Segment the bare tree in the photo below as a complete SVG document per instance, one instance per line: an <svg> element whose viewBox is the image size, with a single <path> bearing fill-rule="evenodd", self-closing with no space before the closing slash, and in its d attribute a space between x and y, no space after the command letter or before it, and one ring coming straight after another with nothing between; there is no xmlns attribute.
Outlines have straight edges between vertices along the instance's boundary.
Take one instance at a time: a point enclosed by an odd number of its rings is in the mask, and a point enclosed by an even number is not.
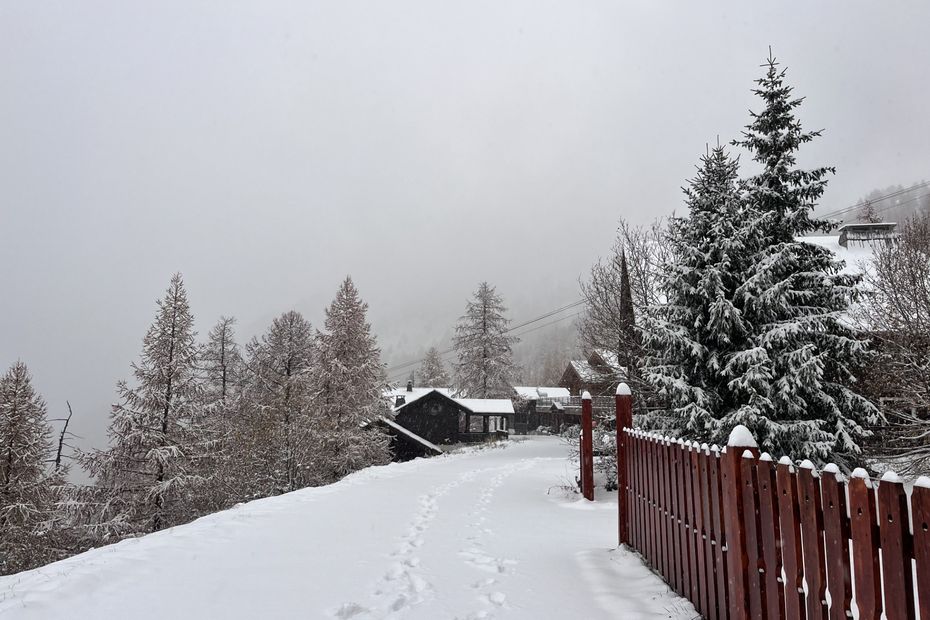
<svg viewBox="0 0 930 620"><path fill-rule="evenodd" d="M891 424L874 449L883 459L894 459L896 469L908 473L930 471L930 420L927 415L930 410L930 212L914 216L903 224L896 243L884 245L875 252L874 262L865 277L867 295L857 311L857 319L872 332L880 356L863 379L882 407Z"/></svg>
<svg viewBox="0 0 930 620"><path fill-rule="evenodd" d="M642 396L649 390L635 371L639 354L639 339L634 336L636 323L642 323L642 318L650 316L664 301L662 273L671 260L669 237L670 231L666 221L660 218L647 226L635 226L621 218L618 228L618 233L609 258L599 260L591 269L588 279L581 281L580 288L586 303L579 326L581 345L588 350L604 350L614 353L628 371L627 381L635 384L634 391Z"/></svg>

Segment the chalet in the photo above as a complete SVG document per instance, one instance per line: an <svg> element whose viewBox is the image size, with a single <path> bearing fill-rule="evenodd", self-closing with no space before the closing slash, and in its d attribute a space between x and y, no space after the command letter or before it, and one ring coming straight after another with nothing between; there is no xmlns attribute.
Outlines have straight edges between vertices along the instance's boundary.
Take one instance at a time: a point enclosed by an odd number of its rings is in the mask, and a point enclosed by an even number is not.
<svg viewBox="0 0 930 620"><path fill-rule="evenodd" d="M896 230L896 223L890 222L845 223L838 229L839 235L838 244L844 248L857 247L873 247L877 245L894 243L897 237Z"/></svg>
<svg viewBox="0 0 930 620"><path fill-rule="evenodd" d="M515 386L513 399L515 415L512 431L516 434L524 434L540 431L555 433L567 422L574 422L566 420L566 401L570 400L571 393L566 387L541 387Z"/></svg>
<svg viewBox="0 0 930 620"><path fill-rule="evenodd" d="M385 392L385 397L389 398L393 411L392 426L388 429L395 438L395 459L400 451L405 454L412 452L429 453L444 446L459 443L469 443L506 438L513 422L514 410L510 399L474 399L453 397L450 390L443 388L415 388L409 382L406 387ZM411 441L419 443L420 447L409 445Z"/></svg>
<svg viewBox="0 0 930 620"><path fill-rule="evenodd" d="M619 383L627 380L627 369L619 363L617 355L601 348L592 352L586 360L574 360L570 361L561 378L559 385L569 390L571 394L580 396L586 390L593 395L612 395Z"/></svg>

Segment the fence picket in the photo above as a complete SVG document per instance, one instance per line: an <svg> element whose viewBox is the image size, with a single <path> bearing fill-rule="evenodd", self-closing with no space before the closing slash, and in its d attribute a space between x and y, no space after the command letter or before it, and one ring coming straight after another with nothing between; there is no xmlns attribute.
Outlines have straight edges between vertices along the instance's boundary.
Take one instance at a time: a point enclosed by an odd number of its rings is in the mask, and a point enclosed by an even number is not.
<svg viewBox="0 0 930 620"><path fill-rule="evenodd" d="M705 616L709 616L710 620L719 620L720 616L718 612L716 592L716 576L715 571L711 509L710 454L707 444L703 444L699 453L703 532L702 535L706 584L703 595L705 599L704 605L706 610Z"/></svg>
<svg viewBox="0 0 930 620"><path fill-rule="evenodd" d="M710 456L712 521L714 538L714 554L717 607L719 611L719 617L726 618L728 613L728 598L726 564L723 548L724 544L723 531L723 500L721 492L720 467L721 459L719 451L714 445Z"/></svg>
<svg viewBox="0 0 930 620"><path fill-rule="evenodd" d="M691 476L690 494L691 498L690 508L692 563L692 567L695 577L695 586L692 590L692 600L700 613L706 617L708 613L706 605L706 596L707 582L705 570L702 531L703 533L699 451L695 443L689 451Z"/></svg>
<svg viewBox="0 0 930 620"><path fill-rule="evenodd" d="M780 526L778 512L778 498L775 475L775 468L768 454L764 454L757 463L756 478L759 490L759 516L761 551L765 571L763 577L765 585L766 616L767 620L779 620L785 616L784 585L781 578L781 547Z"/></svg>
<svg viewBox="0 0 930 620"><path fill-rule="evenodd" d="M797 497L796 478L790 461L782 460L776 467L776 478L782 546L782 564L785 577L784 591L785 595L785 617L789 620L803 620L805 611L805 603L802 582L800 521Z"/></svg>
<svg viewBox="0 0 930 620"><path fill-rule="evenodd" d="M913 537L914 556L916 563L917 581L919 585L918 600L921 620L930 620L930 478L922 477L917 482L914 487L911 499L912 509Z"/></svg>
<svg viewBox="0 0 930 620"><path fill-rule="evenodd" d="M892 472L883 476L878 488L878 503L882 560L883 587L885 604L885 615L887 620L911 620L915 618L913 582L910 549L907 501L905 488Z"/></svg>
<svg viewBox="0 0 930 620"><path fill-rule="evenodd" d="M851 581L849 543L850 532L845 489L835 466L828 466L824 471L821 479L822 505L824 518L825 548L828 587L831 601L829 614L830 620L845 620L852 617L851 602Z"/></svg>
<svg viewBox="0 0 930 620"><path fill-rule="evenodd" d="M826 572L823 539L823 517L819 484L813 464L809 461L804 461L797 473L798 493L803 553L804 575L807 585L807 600L808 620L826 620L828 611L826 599Z"/></svg>
<svg viewBox="0 0 930 620"><path fill-rule="evenodd" d="M865 470L856 470L848 484L851 519L850 523L855 581L855 599L859 614L859 620L880 620L882 613L882 598L878 552L879 545L875 494Z"/></svg>
<svg viewBox="0 0 930 620"><path fill-rule="evenodd" d="M761 549L761 536L759 520L759 501L756 459L744 457L740 459L742 485L741 490L742 495L747 562L746 572L749 601L749 607L750 617L756 620L764 620L766 605L766 583L763 577L764 573L764 560Z"/></svg>

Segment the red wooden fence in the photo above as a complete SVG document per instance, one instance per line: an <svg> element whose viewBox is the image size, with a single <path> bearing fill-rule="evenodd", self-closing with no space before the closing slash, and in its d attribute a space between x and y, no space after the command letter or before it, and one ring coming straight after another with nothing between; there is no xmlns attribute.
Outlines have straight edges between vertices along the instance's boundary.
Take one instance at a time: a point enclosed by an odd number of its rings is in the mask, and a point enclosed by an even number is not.
<svg viewBox="0 0 930 620"><path fill-rule="evenodd" d="M616 397L620 542L640 552L648 564L706 618L713 619L865 620L930 619L930 478L918 479L910 493L894 473L886 474L880 482L870 480L864 470L856 470L848 481L830 464L819 473L808 460L796 467L786 457L776 463L766 454L760 454L746 427L736 427L725 449L670 438L633 429L629 388L621 384Z"/></svg>

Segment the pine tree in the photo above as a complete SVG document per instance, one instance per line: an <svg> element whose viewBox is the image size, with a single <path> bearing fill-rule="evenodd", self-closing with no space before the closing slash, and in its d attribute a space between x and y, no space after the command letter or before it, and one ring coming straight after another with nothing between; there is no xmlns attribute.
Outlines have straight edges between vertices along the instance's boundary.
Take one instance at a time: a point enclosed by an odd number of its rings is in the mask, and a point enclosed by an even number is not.
<svg viewBox="0 0 930 620"><path fill-rule="evenodd" d="M458 358L455 367L455 386L459 392L465 394L470 398L506 398L511 395L515 368L512 357L512 345L518 342L516 338L508 335L509 320L505 317L506 309L501 298L487 282L482 282L472 298L467 304L465 314L459 319L453 345Z"/></svg>
<svg viewBox="0 0 930 620"><path fill-rule="evenodd" d="M194 464L205 449L202 431L202 401L193 321L181 275L175 274L163 299L159 301L156 319L144 338L140 362L131 364L136 385L122 381L116 386L120 401L112 407L109 431L109 448L82 455L83 464L95 476L102 499L98 521L105 534L126 535L146 533L188 521L196 516L188 502L200 480Z"/></svg>
<svg viewBox="0 0 930 620"><path fill-rule="evenodd" d="M318 445L315 455L319 463L320 484L329 484L354 471L373 464L383 464L389 460L388 438L373 421L389 413L381 393L381 387L384 382L384 368L380 361L380 351L366 318L367 304L362 301L351 278L347 277L340 287L334 300L326 311L325 330L316 336L319 355L314 369L316 413L314 421L314 439Z"/></svg>
<svg viewBox="0 0 930 620"><path fill-rule="evenodd" d="M859 453L861 440L870 434L866 426L880 421L876 407L852 389L856 372L867 361L867 346L843 319L856 296L859 277L840 273L842 266L826 248L797 240L800 235L829 229L829 223L811 216L834 168L800 169L795 158L800 147L820 136L820 131L805 132L795 114L803 99L793 97L791 87L785 84L785 73L770 55L765 74L754 91L765 103L761 112L752 114L752 121L735 144L748 150L762 170L745 182L747 218L746 234L752 255L744 284L737 289L735 299L749 328L749 338L728 361L725 371L741 406L724 416L721 426L724 432L738 423L748 426L768 451L817 460Z"/></svg>
<svg viewBox="0 0 930 620"><path fill-rule="evenodd" d="M646 376L668 400L673 419L661 421L667 430L699 438L717 438L721 435L720 420L740 403L730 389L729 378L724 371L730 357L746 340L749 331L733 298L746 269L745 233L740 229L742 212L737 184L738 163L730 158L723 147L719 146L702 158L697 174L685 190L688 217L671 219L671 240L675 259L669 265L663 286L667 292L667 302L660 307L657 318L649 322L644 332L651 355L647 358Z"/></svg>
<svg viewBox="0 0 930 620"><path fill-rule="evenodd" d="M54 481L46 465L51 453L51 430L47 421L45 403L32 386L31 377L25 364L17 362L0 379L0 575L10 574L38 566L55 559L51 528L55 513L55 501Z"/></svg>
<svg viewBox="0 0 930 620"><path fill-rule="evenodd" d="M450 386L450 379L439 352L435 347L431 347L426 353L419 370L419 385L433 388Z"/></svg>
<svg viewBox="0 0 930 620"><path fill-rule="evenodd" d="M308 486L314 480L311 426L313 395L312 371L316 358L313 327L299 312L289 311L276 318L261 339L253 339L247 347L249 377L233 444L243 474L241 480L243 500L284 493Z"/></svg>

